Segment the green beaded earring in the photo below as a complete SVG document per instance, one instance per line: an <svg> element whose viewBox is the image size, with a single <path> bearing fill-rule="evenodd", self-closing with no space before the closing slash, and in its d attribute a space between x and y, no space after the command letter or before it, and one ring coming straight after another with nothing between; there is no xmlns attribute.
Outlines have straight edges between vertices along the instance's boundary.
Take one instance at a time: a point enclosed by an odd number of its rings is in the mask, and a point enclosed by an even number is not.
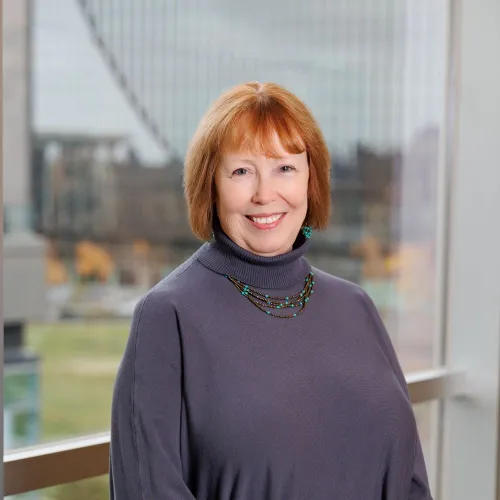
<svg viewBox="0 0 500 500"><path fill-rule="evenodd" d="M302 227L302 232L304 235L306 239L307 239L311 238L312 232L312 227L308 225Z"/></svg>
<svg viewBox="0 0 500 500"><path fill-rule="evenodd" d="M213 232L212 230L211 235L208 241L209 243L213 241L215 239L214 230Z"/></svg>

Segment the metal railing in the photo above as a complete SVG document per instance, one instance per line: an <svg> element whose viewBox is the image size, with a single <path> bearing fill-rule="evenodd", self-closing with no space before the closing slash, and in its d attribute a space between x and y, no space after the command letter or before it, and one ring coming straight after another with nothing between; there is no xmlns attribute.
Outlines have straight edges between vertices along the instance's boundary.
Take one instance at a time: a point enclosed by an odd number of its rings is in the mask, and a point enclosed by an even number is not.
<svg viewBox="0 0 500 500"><path fill-rule="evenodd" d="M109 432L82 438L70 440L9 452L4 455L5 496L19 494L44 488L77 481L107 474L109 470ZM465 378L463 374L449 372L443 368L408 375L406 379L413 404L465 394Z"/></svg>

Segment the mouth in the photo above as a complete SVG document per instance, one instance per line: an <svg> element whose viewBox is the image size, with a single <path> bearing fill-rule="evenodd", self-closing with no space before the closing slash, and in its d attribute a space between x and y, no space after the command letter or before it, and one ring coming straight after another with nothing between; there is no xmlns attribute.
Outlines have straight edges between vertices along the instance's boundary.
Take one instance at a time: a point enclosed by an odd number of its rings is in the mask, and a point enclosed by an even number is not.
<svg viewBox="0 0 500 500"><path fill-rule="evenodd" d="M279 226L283 220L287 213L272 213L270 214L247 215L246 217L255 228L262 230L268 230L273 229Z"/></svg>

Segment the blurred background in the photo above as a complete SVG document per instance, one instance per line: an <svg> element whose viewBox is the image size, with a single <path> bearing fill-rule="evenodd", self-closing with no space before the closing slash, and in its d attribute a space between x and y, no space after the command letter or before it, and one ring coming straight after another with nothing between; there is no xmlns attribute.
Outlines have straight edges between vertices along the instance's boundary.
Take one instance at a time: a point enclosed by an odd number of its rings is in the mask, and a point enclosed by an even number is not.
<svg viewBox="0 0 500 500"><path fill-rule="evenodd" d="M185 150L203 112L222 91L244 81L273 81L283 85L303 99L319 121L331 152L333 214L328 230L313 234L310 261L326 271L359 284L371 295L380 310L406 373L438 367L442 332L439 325L438 220L438 184L442 169L446 101L449 97L449 2L444 0L284 0L241 2L222 0L7 0L3 2L4 148L4 423L5 450L109 430L111 391L137 299L200 246L188 227L181 182ZM99 500L108 498L106 476L15 497L37 499ZM436 481L434 402L414 406L432 483Z"/></svg>

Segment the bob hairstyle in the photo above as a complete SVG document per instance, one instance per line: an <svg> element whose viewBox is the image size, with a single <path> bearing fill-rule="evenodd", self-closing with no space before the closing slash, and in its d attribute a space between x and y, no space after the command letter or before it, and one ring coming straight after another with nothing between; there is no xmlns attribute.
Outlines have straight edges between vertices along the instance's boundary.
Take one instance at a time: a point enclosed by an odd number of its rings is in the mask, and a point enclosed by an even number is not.
<svg viewBox="0 0 500 500"><path fill-rule="evenodd" d="M269 157L277 157L276 144L276 135L279 139L284 149L291 154L307 152L309 167L308 198L308 209L304 223L315 229L323 229L328 225L330 214L330 156L321 131L316 121L305 104L289 91L274 83L251 82L236 86L223 94L217 99L202 118L187 151L184 169L184 189L188 210L189 222L194 235L205 241L210 238L215 209L216 193L214 178L224 153L240 153L263 154Z"/></svg>

